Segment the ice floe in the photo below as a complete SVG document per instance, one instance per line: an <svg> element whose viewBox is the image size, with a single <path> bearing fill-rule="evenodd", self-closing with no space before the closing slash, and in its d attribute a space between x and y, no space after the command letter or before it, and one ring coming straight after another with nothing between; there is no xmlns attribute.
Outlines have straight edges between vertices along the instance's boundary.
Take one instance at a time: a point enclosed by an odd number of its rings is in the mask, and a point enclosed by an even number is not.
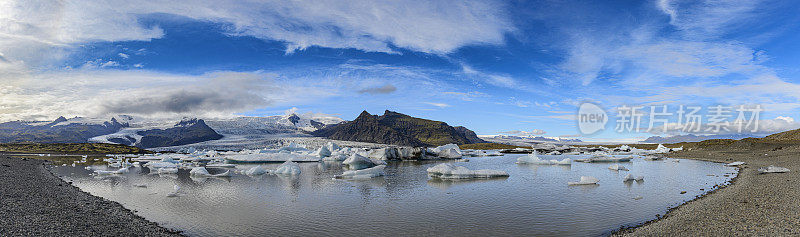
<svg viewBox="0 0 800 237"><path fill-rule="evenodd" d="M335 176L335 178L342 179L370 179L375 177L384 176L384 171L385 165L380 165L365 169L345 171L340 175Z"/></svg>
<svg viewBox="0 0 800 237"><path fill-rule="evenodd" d="M731 166L731 167L743 165L746 163L744 162L738 161L736 162L732 162L724 165L727 166Z"/></svg>
<svg viewBox="0 0 800 237"><path fill-rule="evenodd" d="M618 171L628 171L628 169L627 168L623 166L618 164L615 164L610 166L609 165L608 169Z"/></svg>
<svg viewBox="0 0 800 237"><path fill-rule="evenodd" d="M225 172L218 174L210 174L206 168L202 167L195 167L189 172L191 177L192 176L196 176L215 177L225 177L230 176L230 170L226 170Z"/></svg>
<svg viewBox="0 0 800 237"><path fill-rule="evenodd" d="M581 176L580 181L576 182L568 182L568 185L593 185L598 183L600 181L597 178L589 176Z"/></svg>
<svg viewBox="0 0 800 237"><path fill-rule="evenodd" d="M630 156L626 157L616 157L604 155L596 155L591 157L583 159L577 159L574 161L581 162L589 163L602 162L628 162L632 159Z"/></svg>
<svg viewBox="0 0 800 237"><path fill-rule="evenodd" d="M623 178L623 182L636 181L643 181L643 176L635 176L635 178L632 174L628 174Z"/></svg>
<svg viewBox="0 0 800 237"><path fill-rule="evenodd" d="M264 174L268 173L268 170L264 168L260 165L253 167L245 171L244 174L250 176L264 175Z"/></svg>
<svg viewBox="0 0 800 237"><path fill-rule="evenodd" d="M771 166L759 168L758 171L758 172L763 173L783 173L791 171L787 168L771 165Z"/></svg>
<svg viewBox="0 0 800 237"><path fill-rule="evenodd" d="M274 174L291 175L296 175L301 173L301 170L298 164L294 162L290 161L286 161L274 171L273 172Z"/></svg>
<svg viewBox="0 0 800 237"><path fill-rule="evenodd" d="M484 178L505 177L509 176L508 172L496 170L483 169L481 170L471 170L465 167L461 166L457 166L450 164L446 163L444 164L440 164L433 167L427 169L428 174L432 177L443 179L463 179Z"/></svg>
<svg viewBox="0 0 800 237"><path fill-rule="evenodd" d="M458 159L462 157L463 155L458 145L454 144L447 144L445 145L439 146L435 148L429 149L429 153L435 154L437 157L447 159Z"/></svg>
<svg viewBox="0 0 800 237"><path fill-rule="evenodd" d="M519 164L526 164L547 165L571 165L571 159L567 158L560 161L559 160L551 159L540 159L536 151L532 153L524 156L522 156L518 158L516 163Z"/></svg>

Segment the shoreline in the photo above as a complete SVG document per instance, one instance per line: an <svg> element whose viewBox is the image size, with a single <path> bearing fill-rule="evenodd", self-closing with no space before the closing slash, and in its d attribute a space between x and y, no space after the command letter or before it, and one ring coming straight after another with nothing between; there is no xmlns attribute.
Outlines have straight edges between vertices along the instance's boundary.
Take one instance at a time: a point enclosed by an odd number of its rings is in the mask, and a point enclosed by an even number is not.
<svg viewBox="0 0 800 237"><path fill-rule="evenodd" d="M138 215L120 204L85 192L58 177L49 170L52 166L49 161L28 158L1 156L0 161L0 208L0 212L5 213L0 218L0 235L5 236L83 236L87 235L118 236L183 236L181 232L165 228Z"/></svg>
<svg viewBox="0 0 800 237"><path fill-rule="evenodd" d="M747 164L740 167L737 176L731 179L728 185L721 186L685 203L669 209L664 215L636 226L622 228L612 232L610 236L660 236L676 234L694 236L769 235L800 235L800 205L796 197L800 190L794 187L799 180L796 171L800 166L800 159L794 158L800 149L793 147L793 149L774 149L739 151L713 151L703 150L678 152L668 155L673 158L690 159L712 162L727 163L735 161L743 161ZM789 173L757 174L757 167L775 165L791 169Z"/></svg>

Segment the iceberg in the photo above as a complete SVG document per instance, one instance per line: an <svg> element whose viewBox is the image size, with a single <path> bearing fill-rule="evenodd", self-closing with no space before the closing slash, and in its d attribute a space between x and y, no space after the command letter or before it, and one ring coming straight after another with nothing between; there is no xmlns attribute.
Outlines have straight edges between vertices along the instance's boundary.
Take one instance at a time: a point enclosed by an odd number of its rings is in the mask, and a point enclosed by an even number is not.
<svg viewBox="0 0 800 237"><path fill-rule="evenodd" d="M322 146L316 151L312 154L319 156L321 158L322 158L326 157L331 156L332 152L333 151L329 150L327 146Z"/></svg>
<svg viewBox="0 0 800 237"><path fill-rule="evenodd" d="M235 168L235 164L216 163L211 163L213 164L207 164L206 167L209 168Z"/></svg>
<svg viewBox="0 0 800 237"><path fill-rule="evenodd" d="M627 171L629 170L625 167L621 165L615 164L616 165L612 165L608 167L608 169L618 171Z"/></svg>
<svg viewBox="0 0 800 237"><path fill-rule="evenodd" d="M589 163L598 162L629 162L631 159L631 157L621 157L619 158L610 156L602 155L596 155L591 157L583 159L577 159L574 161L581 162Z"/></svg>
<svg viewBox="0 0 800 237"><path fill-rule="evenodd" d="M156 173L159 174L177 174L179 170L177 169L179 168L159 168Z"/></svg>
<svg viewBox="0 0 800 237"><path fill-rule="evenodd" d="M178 197L182 195L180 192L180 185L179 187L176 183L173 187L173 191L167 194L167 197Z"/></svg>
<svg viewBox="0 0 800 237"><path fill-rule="evenodd" d="M347 159L348 158L347 155L338 153L335 153L330 156L322 158L322 161L343 161Z"/></svg>
<svg viewBox="0 0 800 237"><path fill-rule="evenodd" d="M567 158L560 161L554 159L550 160L543 160L538 157L538 154L535 150L534 152L525 156L522 156L518 158L516 163L519 164L526 164L549 165L571 165L571 159Z"/></svg>
<svg viewBox="0 0 800 237"><path fill-rule="evenodd" d="M600 181L597 178L589 176L581 176L580 181L576 182L568 182L568 185L594 185L598 183Z"/></svg>
<svg viewBox="0 0 800 237"><path fill-rule="evenodd" d="M294 162L290 161L287 161L284 163L276 169L276 170L272 172L276 174L289 175L296 175L301 173L301 170L298 164Z"/></svg>
<svg viewBox="0 0 800 237"><path fill-rule="evenodd" d="M671 149L667 148L661 144L658 144L658 147L652 152L657 153L667 153L671 151L669 150Z"/></svg>
<svg viewBox="0 0 800 237"><path fill-rule="evenodd" d="M744 162L743 162L737 161L739 162L734 162L723 165L726 166L731 166L731 167L743 165L746 163Z"/></svg>
<svg viewBox="0 0 800 237"><path fill-rule="evenodd" d="M191 177L192 176L197 176L216 177L226 177L230 176L230 171L228 170L220 174L215 174L213 175L208 172L206 168L202 167L195 167L189 172Z"/></svg>
<svg viewBox="0 0 800 237"><path fill-rule="evenodd" d="M178 166L177 164L169 162L153 161L154 162L149 162L144 165L144 166L152 169L165 168L177 168Z"/></svg>
<svg viewBox="0 0 800 237"><path fill-rule="evenodd" d="M643 181L643 176L638 176L634 177L632 174L628 174L623 178L623 182L636 181Z"/></svg>
<svg viewBox="0 0 800 237"><path fill-rule="evenodd" d="M225 160L236 163L272 163L285 162L291 160L295 162L317 162L321 160L320 156L283 152L278 152L274 153L245 154L226 156Z"/></svg>
<svg viewBox="0 0 800 237"><path fill-rule="evenodd" d="M452 159L457 159L461 158L463 153L461 151L457 144L448 144L446 145L441 146L431 149L430 148L430 152L437 155L439 158Z"/></svg>
<svg viewBox="0 0 800 237"><path fill-rule="evenodd" d="M267 173L268 171L261 166L259 165L255 167L253 167L244 172L245 175L252 176L262 175Z"/></svg>
<svg viewBox="0 0 800 237"><path fill-rule="evenodd" d="M385 165L379 165L374 167L358 170L352 170L343 172L343 174L335 176L335 178L340 179L368 179L376 177L383 176L384 172Z"/></svg>
<svg viewBox="0 0 800 237"><path fill-rule="evenodd" d="M344 160L343 164L348 165L352 167L362 167L366 168L378 165L385 165L386 163L382 161L371 159L366 157L359 154L352 154L350 157L345 160Z"/></svg>
<svg viewBox="0 0 800 237"><path fill-rule="evenodd" d="M112 171L96 170L94 171L99 175L115 175L122 174L130 172L129 171L128 167L124 167L126 168L121 168L117 170Z"/></svg>
<svg viewBox="0 0 800 237"><path fill-rule="evenodd" d="M427 169L428 175L435 178L446 179L463 179L484 178L507 177L510 175L507 172L495 170L481 169L483 170L471 170L465 167L461 166L457 166L450 164L440 164L433 167Z"/></svg>
<svg viewBox="0 0 800 237"><path fill-rule="evenodd" d="M758 171L760 173L783 173L791 171L787 168L779 167L773 165L769 165L771 166L759 168Z"/></svg>

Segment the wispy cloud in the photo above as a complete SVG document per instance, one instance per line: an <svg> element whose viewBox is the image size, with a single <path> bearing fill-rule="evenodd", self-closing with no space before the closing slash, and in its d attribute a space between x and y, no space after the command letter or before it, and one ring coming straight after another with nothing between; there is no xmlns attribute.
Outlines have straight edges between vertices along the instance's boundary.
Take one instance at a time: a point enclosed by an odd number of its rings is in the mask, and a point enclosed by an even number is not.
<svg viewBox="0 0 800 237"><path fill-rule="evenodd" d="M424 104L426 104L441 108L451 107L449 106L451 105L443 103L429 102L424 102Z"/></svg>
<svg viewBox="0 0 800 237"><path fill-rule="evenodd" d="M382 86L376 87L370 87L359 90L358 92L364 94L364 93L371 94L388 94L396 91L397 89L396 87L390 84L387 84Z"/></svg>

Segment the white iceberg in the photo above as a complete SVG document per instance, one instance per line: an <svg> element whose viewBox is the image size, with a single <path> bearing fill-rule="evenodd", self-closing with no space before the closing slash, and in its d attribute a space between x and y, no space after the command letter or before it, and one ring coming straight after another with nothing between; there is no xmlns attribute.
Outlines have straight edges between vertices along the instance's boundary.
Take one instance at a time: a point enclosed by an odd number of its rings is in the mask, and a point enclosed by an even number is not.
<svg viewBox="0 0 800 237"><path fill-rule="evenodd" d="M576 182L568 182L568 185L593 185L598 183L600 181L597 178L589 176L581 176L580 181Z"/></svg>
<svg viewBox="0 0 800 237"><path fill-rule="evenodd" d="M254 167L253 167L244 172L245 175L252 176L262 175L267 173L269 171L261 166L259 165Z"/></svg>
<svg viewBox="0 0 800 237"><path fill-rule="evenodd" d="M368 179L376 177L383 176L384 172L385 165L379 165L374 167L358 170L352 170L343 172L343 174L335 176L335 178L342 179Z"/></svg>
<svg viewBox="0 0 800 237"><path fill-rule="evenodd" d="M180 192L180 185L179 187L176 183L173 187L173 191L167 194L167 197L178 197L182 195Z"/></svg>
<svg viewBox="0 0 800 237"><path fill-rule="evenodd" d="M315 155L316 155L322 158L326 157L331 156L332 152L333 151L329 150L327 146L323 146L321 147L312 154Z"/></svg>
<svg viewBox="0 0 800 237"><path fill-rule="evenodd" d="M618 171L627 171L629 170L625 167L621 165L617 164L613 165L612 165L607 168L613 170Z"/></svg>
<svg viewBox="0 0 800 237"><path fill-rule="evenodd" d="M343 161L347 159L348 157L347 155L338 153L335 153L330 156L322 158L322 161Z"/></svg>
<svg viewBox="0 0 800 237"><path fill-rule="evenodd" d="M170 162L153 161L145 164L144 166L150 168L150 169L167 168L177 168L178 166L177 164Z"/></svg>
<svg viewBox="0 0 800 237"><path fill-rule="evenodd" d="M506 177L510 175L507 172L495 170L481 169L483 170L471 170L465 167L461 166L457 166L450 164L444 163L446 164L440 164L433 167L427 169L428 174L432 177L443 179L464 179L483 178Z"/></svg>
<svg viewBox="0 0 800 237"><path fill-rule="evenodd" d="M235 168L235 164L217 163L212 163L205 166L208 168Z"/></svg>
<svg viewBox="0 0 800 237"><path fill-rule="evenodd" d="M763 173L783 173L791 171L787 168L779 167L772 165L771 166L759 168L758 171L758 172Z"/></svg>
<svg viewBox="0 0 800 237"><path fill-rule="evenodd" d="M724 165L726 166L731 166L731 167L743 165L745 164L745 162L737 161L738 162L734 162L726 164Z"/></svg>
<svg viewBox="0 0 800 237"><path fill-rule="evenodd" d="M177 174L179 170L177 169L179 168L159 168L156 173L159 174Z"/></svg>
<svg viewBox="0 0 800 237"><path fill-rule="evenodd" d="M382 161L368 158L359 154L352 154L351 156L343 161L343 164L348 165L355 167L370 167L378 165L385 165L386 163Z"/></svg>
<svg viewBox="0 0 800 237"><path fill-rule="evenodd" d="M228 170L220 174L215 174L213 175L209 173L205 167L194 167L190 172L190 176L196 176L215 177L226 177L230 176L230 171Z"/></svg>
<svg viewBox="0 0 800 237"><path fill-rule="evenodd" d="M246 154L234 155L226 156L225 159L230 162L247 163L252 163L285 162L291 160L297 162L317 162L321 160L319 156L296 153L282 152L275 152L273 153L268 153Z"/></svg>
<svg viewBox="0 0 800 237"><path fill-rule="evenodd" d="M276 169L276 170L272 172L276 174L289 175L296 175L301 173L301 170L298 164L294 162L290 161L287 161L284 163Z"/></svg>
<svg viewBox="0 0 800 237"><path fill-rule="evenodd" d="M96 170L94 171L99 175L115 175L122 174L130 172L129 171L128 167L124 167L126 168L121 168L117 170L112 171Z"/></svg>
<svg viewBox="0 0 800 237"><path fill-rule="evenodd" d="M519 164L526 164L549 165L571 165L571 159L567 158L560 161L554 159L550 160L544 160L539 158L536 151L532 153L524 156L522 156L518 158L516 163Z"/></svg>
<svg viewBox="0 0 800 237"><path fill-rule="evenodd" d="M448 144L446 145L440 146L429 150L431 153L436 154L439 158L452 159L457 159L462 158L463 154L457 144Z"/></svg>

